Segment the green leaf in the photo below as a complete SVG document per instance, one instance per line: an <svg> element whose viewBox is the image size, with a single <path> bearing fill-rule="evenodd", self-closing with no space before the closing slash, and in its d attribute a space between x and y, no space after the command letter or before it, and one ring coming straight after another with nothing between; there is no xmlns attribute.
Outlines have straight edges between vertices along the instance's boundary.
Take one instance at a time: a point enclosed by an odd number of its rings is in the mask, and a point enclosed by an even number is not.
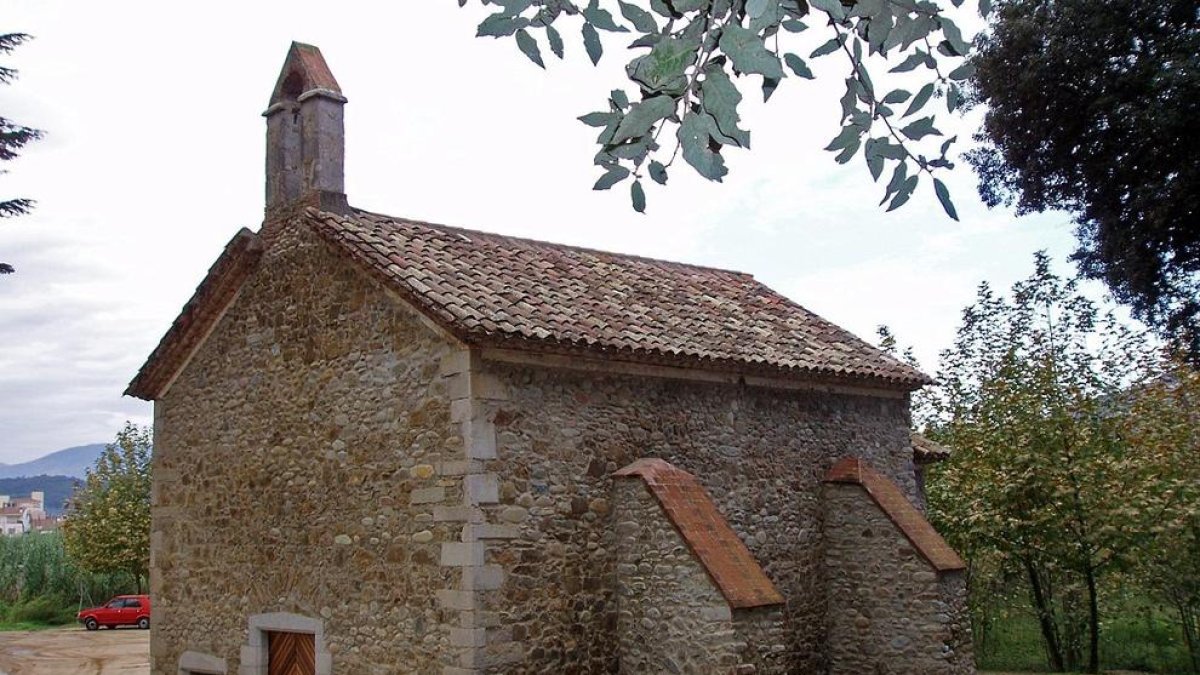
<svg viewBox="0 0 1200 675"><path fill-rule="evenodd" d="M730 24L724 28L719 43L721 51L729 56L735 68L742 73L756 73L770 78L781 79L785 76L778 58L767 49L761 37L753 32L736 24Z"/></svg>
<svg viewBox="0 0 1200 675"><path fill-rule="evenodd" d="M645 213L646 207L646 198L644 190L640 180L635 180L631 187L631 199L633 208L640 213Z"/></svg>
<svg viewBox="0 0 1200 675"><path fill-rule="evenodd" d="M839 50L845 39L842 35L831 39L821 45L811 53L809 58L816 58L830 54Z"/></svg>
<svg viewBox="0 0 1200 675"><path fill-rule="evenodd" d="M547 25L545 28L547 37L551 51L561 60L564 56L564 43L560 34L553 26Z"/></svg>
<svg viewBox="0 0 1200 675"><path fill-rule="evenodd" d="M660 162L656 160L652 160L649 165L649 174L653 180L661 185L666 185L668 178L666 167Z"/></svg>
<svg viewBox="0 0 1200 675"><path fill-rule="evenodd" d="M938 24L941 28L943 34L957 56L966 56L970 50L970 45L963 38L960 30L952 20L940 14L937 19Z"/></svg>
<svg viewBox="0 0 1200 675"><path fill-rule="evenodd" d="M532 61L537 65L544 69L545 65L542 59L539 46L536 41L524 28L516 32L516 43L520 50Z"/></svg>
<svg viewBox="0 0 1200 675"><path fill-rule="evenodd" d="M592 112L577 118L586 125L594 127L604 127L620 118L620 114L613 112Z"/></svg>
<svg viewBox="0 0 1200 675"><path fill-rule="evenodd" d="M603 52L603 48L596 28L591 23L585 23L582 28L582 32L585 48L593 64L598 64Z"/></svg>
<svg viewBox="0 0 1200 675"><path fill-rule="evenodd" d="M901 133L913 140L919 140L925 136L934 135L942 135L942 133L933 126L934 118L930 116L918 119L901 129Z"/></svg>
<svg viewBox="0 0 1200 675"><path fill-rule="evenodd" d="M827 12L835 21L840 22L846 18L846 12L840 0L809 0L809 5L814 8Z"/></svg>
<svg viewBox="0 0 1200 675"><path fill-rule="evenodd" d="M781 80L775 78L765 77L764 76L762 86L763 98L764 102L769 101L780 84Z"/></svg>
<svg viewBox="0 0 1200 675"><path fill-rule="evenodd" d="M708 127L707 116L689 111L684 117L678 131L677 136L681 144L683 159L702 176L719 183L728 171L720 154L711 150L709 146L710 138Z"/></svg>
<svg viewBox="0 0 1200 675"><path fill-rule="evenodd" d="M945 212L954 220L959 220L956 210L952 202L947 188L941 180L933 178L935 192Z"/></svg>
<svg viewBox="0 0 1200 675"><path fill-rule="evenodd" d="M695 62L699 45L696 41L672 38L659 41L650 52L631 61L627 67L627 73L630 78L637 82L648 92L667 93L674 95L682 94L687 87L688 81L686 70Z"/></svg>
<svg viewBox="0 0 1200 675"><path fill-rule="evenodd" d="M809 27L801 21L796 19L790 19L782 22L782 26L786 31L794 33L799 33L807 29Z"/></svg>
<svg viewBox="0 0 1200 675"><path fill-rule="evenodd" d="M631 138L642 136L649 132L654 124L672 114L675 110L676 103L673 97L666 95L659 95L642 101L633 105L621 122L610 144L618 144Z"/></svg>
<svg viewBox="0 0 1200 675"><path fill-rule="evenodd" d="M907 117L918 111L928 102L934 91L934 83L930 82L925 84L918 92L909 105L902 117Z"/></svg>
<svg viewBox="0 0 1200 675"><path fill-rule="evenodd" d="M638 6L623 0L619 0L619 5L621 13L634 27L638 31L644 33L652 33L657 32L658 28L656 23L651 14Z"/></svg>
<svg viewBox="0 0 1200 675"><path fill-rule="evenodd" d="M746 14L752 19L757 18L765 12L767 8L768 0L746 0L745 7Z"/></svg>
<svg viewBox="0 0 1200 675"><path fill-rule="evenodd" d="M496 37L509 36L528 25L528 19L509 16L503 13L498 13L485 18L479 25L477 29L477 37L489 36Z"/></svg>
<svg viewBox="0 0 1200 675"><path fill-rule="evenodd" d="M901 161L896 165L891 178L886 188L885 196L883 201L887 201L888 198L902 187L907 178L907 162Z"/></svg>
<svg viewBox="0 0 1200 675"><path fill-rule="evenodd" d="M856 136L852 142L838 155L834 159L840 164L846 164L856 154L861 144L861 137Z"/></svg>
<svg viewBox="0 0 1200 675"><path fill-rule="evenodd" d="M883 171L885 158L879 154L876 147L881 139L869 139L864 149L864 157L869 169L871 175L874 181L878 180Z"/></svg>
<svg viewBox="0 0 1200 675"><path fill-rule="evenodd" d="M814 79L814 75L801 57L792 53L787 53L784 57L786 65L798 76L807 79Z"/></svg>
<svg viewBox="0 0 1200 675"><path fill-rule="evenodd" d="M954 136L944 141L940 148L940 155L944 157L946 153L952 144L957 141L957 136Z"/></svg>
<svg viewBox="0 0 1200 675"><path fill-rule="evenodd" d="M701 88L702 105L705 111L711 116L718 131L725 137L741 148L750 148L750 132L738 128L739 114L737 109L742 99L742 95L721 67L706 67Z"/></svg>
<svg viewBox="0 0 1200 675"><path fill-rule="evenodd" d="M910 92L902 89L898 89L890 92L885 96L882 102L886 104L897 104L902 103L910 98L911 96Z"/></svg>
<svg viewBox="0 0 1200 675"><path fill-rule="evenodd" d="M627 95L622 89L615 89L610 94L610 101L619 108L623 110L629 107L630 103Z"/></svg>
<svg viewBox="0 0 1200 675"><path fill-rule="evenodd" d="M613 32L628 32L628 29L617 24L609 11L599 7L598 0L592 0L589 4L581 13L588 24L592 25L596 28Z"/></svg>
<svg viewBox="0 0 1200 675"><path fill-rule="evenodd" d="M630 175L630 171L625 167L618 165L611 165L606 167L607 171L596 183L593 188L595 190L606 190L623 180Z"/></svg>
<svg viewBox="0 0 1200 675"><path fill-rule="evenodd" d="M948 75L949 79L956 81L967 80L975 71L975 67L973 63L967 62L952 70Z"/></svg>
<svg viewBox="0 0 1200 675"><path fill-rule="evenodd" d="M947 90L946 94L947 108L949 112L953 112L961 106L963 99L960 89L957 85L950 85Z"/></svg>
<svg viewBox="0 0 1200 675"><path fill-rule="evenodd" d="M910 55L902 62L888 71L892 73L908 72L925 63L927 55L923 52L918 50Z"/></svg>
<svg viewBox="0 0 1200 675"><path fill-rule="evenodd" d="M836 151L844 149L859 139L862 133L860 128L853 126L845 126L841 131L824 149L828 151Z"/></svg>
<svg viewBox="0 0 1200 675"><path fill-rule="evenodd" d="M918 184L919 180L919 173L907 178L903 183L895 196L892 200L887 209L888 213L898 208L908 201Z"/></svg>

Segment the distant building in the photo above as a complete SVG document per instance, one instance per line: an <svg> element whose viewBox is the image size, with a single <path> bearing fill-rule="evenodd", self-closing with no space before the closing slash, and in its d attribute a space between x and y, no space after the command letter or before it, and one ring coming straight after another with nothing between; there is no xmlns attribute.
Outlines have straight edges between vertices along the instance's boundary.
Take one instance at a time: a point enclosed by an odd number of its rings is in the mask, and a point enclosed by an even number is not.
<svg viewBox="0 0 1200 675"><path fill-rule="evenodd" d="M45 508L45 493L41 491L32 491L29 497L23 498L11 498L7 495L0 495L0 535L7 536L16 536L32 532L42 532L56 530L59 526L61 519L49 516Z"/></svg>

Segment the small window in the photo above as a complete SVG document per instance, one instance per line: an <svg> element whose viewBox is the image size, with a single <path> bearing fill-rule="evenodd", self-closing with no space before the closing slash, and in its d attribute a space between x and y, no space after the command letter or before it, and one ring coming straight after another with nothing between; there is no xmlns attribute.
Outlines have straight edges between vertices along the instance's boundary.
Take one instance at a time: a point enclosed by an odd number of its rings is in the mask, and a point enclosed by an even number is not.
<svg viewBox="0 0 1200 675"><path fill-rule="evenodd" d="M125 607L130 608L139 608L142 606L139 599L127 599L125 602Z"/></svg>
<svg viewBox="0 0 1200 675"><path fill-rule="evenodd" d="M116 609L124 607L125 603L124 599L117 598L113 600L106 604L106 607L109 608Z"/></svg>

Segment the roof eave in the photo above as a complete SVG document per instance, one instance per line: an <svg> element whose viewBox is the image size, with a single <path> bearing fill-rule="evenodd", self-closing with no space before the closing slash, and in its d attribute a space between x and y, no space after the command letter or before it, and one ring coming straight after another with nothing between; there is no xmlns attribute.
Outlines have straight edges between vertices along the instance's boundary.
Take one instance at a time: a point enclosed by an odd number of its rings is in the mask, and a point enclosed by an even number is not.
<svg viewBox="0 0 1200 675"><path fill-rule="evenodd" d="M242 228L231 239L179 314L125 391L125 395L149 401L157 399L186 363L195 349L199 347L240 290L244 282L255 269L264 249L261 239L248 229Z"/></svg>

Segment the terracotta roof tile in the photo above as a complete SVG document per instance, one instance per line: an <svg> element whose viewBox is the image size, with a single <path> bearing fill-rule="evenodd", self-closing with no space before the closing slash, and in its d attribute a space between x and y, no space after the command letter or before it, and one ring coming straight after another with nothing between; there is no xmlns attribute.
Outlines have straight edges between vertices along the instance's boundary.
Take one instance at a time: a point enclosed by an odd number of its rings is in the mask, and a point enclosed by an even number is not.
<svg viewBox="0 0 1200 675"><path fill-rule="evenodd" d="M825 482L855 484L860 485L919 552L938 572L966 569L966 564L924 517L906 498L895 483L870 467L868 463L856 457L846 457L836 463L825 477Z"/></svg>
<svg viewBox="0 0 1200 675"><path fill-rule="evenodd" d="M714 503L695 477L661 459L643 458L616 472L616 477L641 478L655 496L669 518L719 589L731 607L737 609L782 604L784 599L721 514Z"/></svg>
<svg viewBox="0 0 1200 675"><path fill-rule="evenodd" d="M921 464L926 464L934 462L942 461L949 458L952 450L934 442L920 434L912 431L910 434L914 457L914 461Z"/></svg>
<svg viewBox="0 0 1200 675"><path fill-rule="evenodd" d="M867 380L909 390L930 382L926 376L775 292L744 273L593 250L424 223L359 211L344 215L308 209L305 217L317 232L367 266L394 289L453 334L469 344L566 353L588 352L625 360L821 376L837 379Z"/></svg>
<svg viewBox="0 0 1200 675"><path fill-rule="evenodd" d="M273 105L283 100L295 97L312 90L323 90L341 96L340 87L333 75L319 49L315 46L293 41L271 97L269 104Z"/></svg>

